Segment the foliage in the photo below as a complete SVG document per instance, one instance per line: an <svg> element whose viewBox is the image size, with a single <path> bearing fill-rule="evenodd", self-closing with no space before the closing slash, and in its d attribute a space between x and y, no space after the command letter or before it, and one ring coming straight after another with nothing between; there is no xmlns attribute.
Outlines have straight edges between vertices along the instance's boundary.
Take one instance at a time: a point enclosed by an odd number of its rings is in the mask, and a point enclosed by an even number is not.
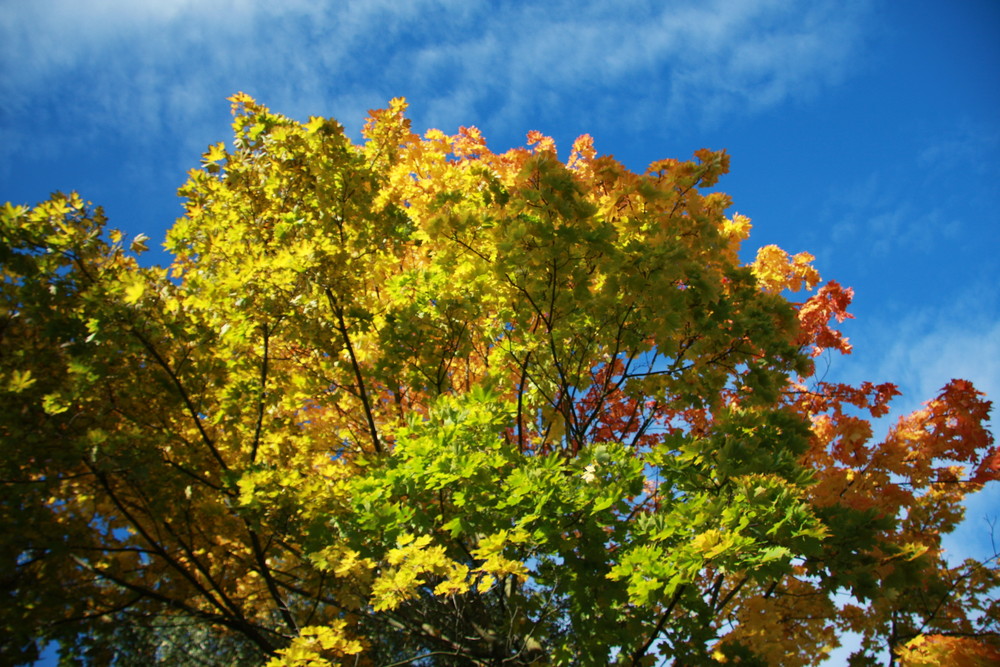
<svg viewBox="0 0 1000 667"><path fill-rule="evenodd" d="M939 635L920 635L896 650L902 659L901 664L905 667L934 667L944 664L954 665L958 667L987 667L1000 663L1000 651L996 647L963 637L951 637Z"/></svg>
<svg viewBox="0 0 1000 667"><path fill-rule="evenodd" d="M304 665L408 663L441 664L814 664L850 629L865 638L858 665L887 647L917 665L930 652L995 655L997 562L948 565L940 541L962 518L962 497L997 479L1000 460L986 425L990 403L961 379L877 440L871 427L897 393L893 384L832 385L814 377L814 356L851 348L833 323L848 317L851 290L821 280L810 255L766 247L747 265L738 256L751 226L713 186L729 166L725 152L698 151L692 161L662 160L636 175L581 136L564 164L550 138L530 132L527 147L493 154L476 128L413 135L401 100L372 113L359 146L332 120L291 121L242 94L233 97L235 140L212 146L180 192L187 205L164 244L174 260L167 268L140 265L145 238L129 241L78 195L57 195L33 208L9 205L2 212L0 491L4 657L30 662L35 638L54 640L85 664L155 659ZM789 291L817 289L804 303L789 301Z"/></svg>

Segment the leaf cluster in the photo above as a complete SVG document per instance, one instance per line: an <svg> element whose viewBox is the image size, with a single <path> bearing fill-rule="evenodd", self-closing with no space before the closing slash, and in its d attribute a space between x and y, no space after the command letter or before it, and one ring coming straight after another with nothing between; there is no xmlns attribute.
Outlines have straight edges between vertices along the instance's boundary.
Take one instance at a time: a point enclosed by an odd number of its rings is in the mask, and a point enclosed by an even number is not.
<svg viewBox="0 0 1000 667"><path fill-rule="evenodd" d="M887 647L909 665L941 655L988 656L995 652L997 560L949 566L939 540L962 519L962 498L1000 475L1000 459L986 426L991 404L960 379L876 442L871 425L898 392L892 384L833 385L813 378L815 355L852 349L834 324L846 318L852 292L831 281L800 303L789 294L822 284L811 255L765 246L749 264L739 258L751 225L714 186L729 167L726 153L701 150L689 161L663 160L636 174L581 136L564 162L551 139L533 131L525 147L494 154L476 128L413 134L401 98L372 113L358 145L331 119L295 122L240 94L233 97L234 141L212 145L180 191L186 210L166 237L171 265L151 268L138 261L147 239L107 229L103 213L74 194L0 210L0 516L10 529L0 536L3 659L25 663L36 657L36 640L59 641L67 663L425 664L811 664L824 658L844 630L864 636L858 664Z"/></svg>

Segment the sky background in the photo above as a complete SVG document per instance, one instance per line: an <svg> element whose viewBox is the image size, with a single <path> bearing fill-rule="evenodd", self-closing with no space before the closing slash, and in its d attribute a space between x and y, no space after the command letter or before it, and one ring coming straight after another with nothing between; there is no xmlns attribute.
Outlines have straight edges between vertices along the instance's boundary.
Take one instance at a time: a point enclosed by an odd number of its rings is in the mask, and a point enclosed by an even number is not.
<svg viewBox="0 0 1000 667"><path fill-rule="evenodd" d="M112 226L159 241L182 210L176 191L209 143L231 139L228 96L243 90L278 112L305 121L311 114L338 118L357 139L367 111L398 95L408 97L415 131L477 125L497 152L522 144L532 128L555 137L564 157L577 134L591 133L599 153L611 153L635 171L665 157L687 158L698 148L728 149L733 171L718 185L755 224L745 257L766 243L815 254L820 274L855 288L854 319L843 326L856 348L853 356L830 358L826 379L894 381L904 392L891 419L920 406L953 377L967 378L996 401L1000 391L1000 1L813 0L806 2L771 0L489 2L473 0L261 0L0 0L0 200L33 205L55 190L74 191L105 208ZM983 555L989 550L988 518L1000 515L1000 489L991 489L970 498L967 522L947 544L952 555ZM146 256L153 263L170 261L157 249Z"/></svg>

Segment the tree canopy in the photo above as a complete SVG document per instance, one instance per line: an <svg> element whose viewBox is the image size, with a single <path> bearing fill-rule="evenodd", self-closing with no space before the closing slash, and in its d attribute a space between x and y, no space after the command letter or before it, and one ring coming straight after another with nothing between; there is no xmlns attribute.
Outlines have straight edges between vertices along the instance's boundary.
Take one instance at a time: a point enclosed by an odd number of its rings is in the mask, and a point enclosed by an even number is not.
<svg viewBox="0 0 1000 667"><path fill-rule="evenodd" d="M895 385L830 383L815 375L817 356L852 351L835 324L847 317L852 290L820 279L811 255L764 246L750 263L739 257L752 225L714 185L729 167L726 152L698 151L690 161L665 159L636 174L581 136L563 163L551 138L532 131L526 147L494 154L476 128L413 134L401 98L372 113L357 145L334 119L295 122L240 94L233 97L234 140L211 146L180 192L187 210L166 236L169 267L143 265L144 236L128 239L78 194L57 194L34 207L6 205L1 215L0 388L2 649L5 660L31 662L39 641L57 641L73 664L226 664L311 665L690 664L803 665L821 662L846 631L862 636L855 662L989 664L998 657L997 559L949 564L940 542L963 519L963 497L1000 477L1000 458L987 426L991 402L960 378L877 438L872 425L898 393Z"/></svg>

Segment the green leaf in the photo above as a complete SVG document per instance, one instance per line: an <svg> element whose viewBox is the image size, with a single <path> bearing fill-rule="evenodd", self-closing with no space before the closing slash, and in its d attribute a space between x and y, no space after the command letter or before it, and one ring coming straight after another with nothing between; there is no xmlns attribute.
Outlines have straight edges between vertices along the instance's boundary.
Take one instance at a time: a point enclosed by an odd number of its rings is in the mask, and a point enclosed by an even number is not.
<svg viewBox="0 0 1000 667"><path fill-rule="evenodd" d="M762 553L758 559L762 562L767 562L775 560L789 558L792 554L788 548L781 546L773 546Z"/></svg>

